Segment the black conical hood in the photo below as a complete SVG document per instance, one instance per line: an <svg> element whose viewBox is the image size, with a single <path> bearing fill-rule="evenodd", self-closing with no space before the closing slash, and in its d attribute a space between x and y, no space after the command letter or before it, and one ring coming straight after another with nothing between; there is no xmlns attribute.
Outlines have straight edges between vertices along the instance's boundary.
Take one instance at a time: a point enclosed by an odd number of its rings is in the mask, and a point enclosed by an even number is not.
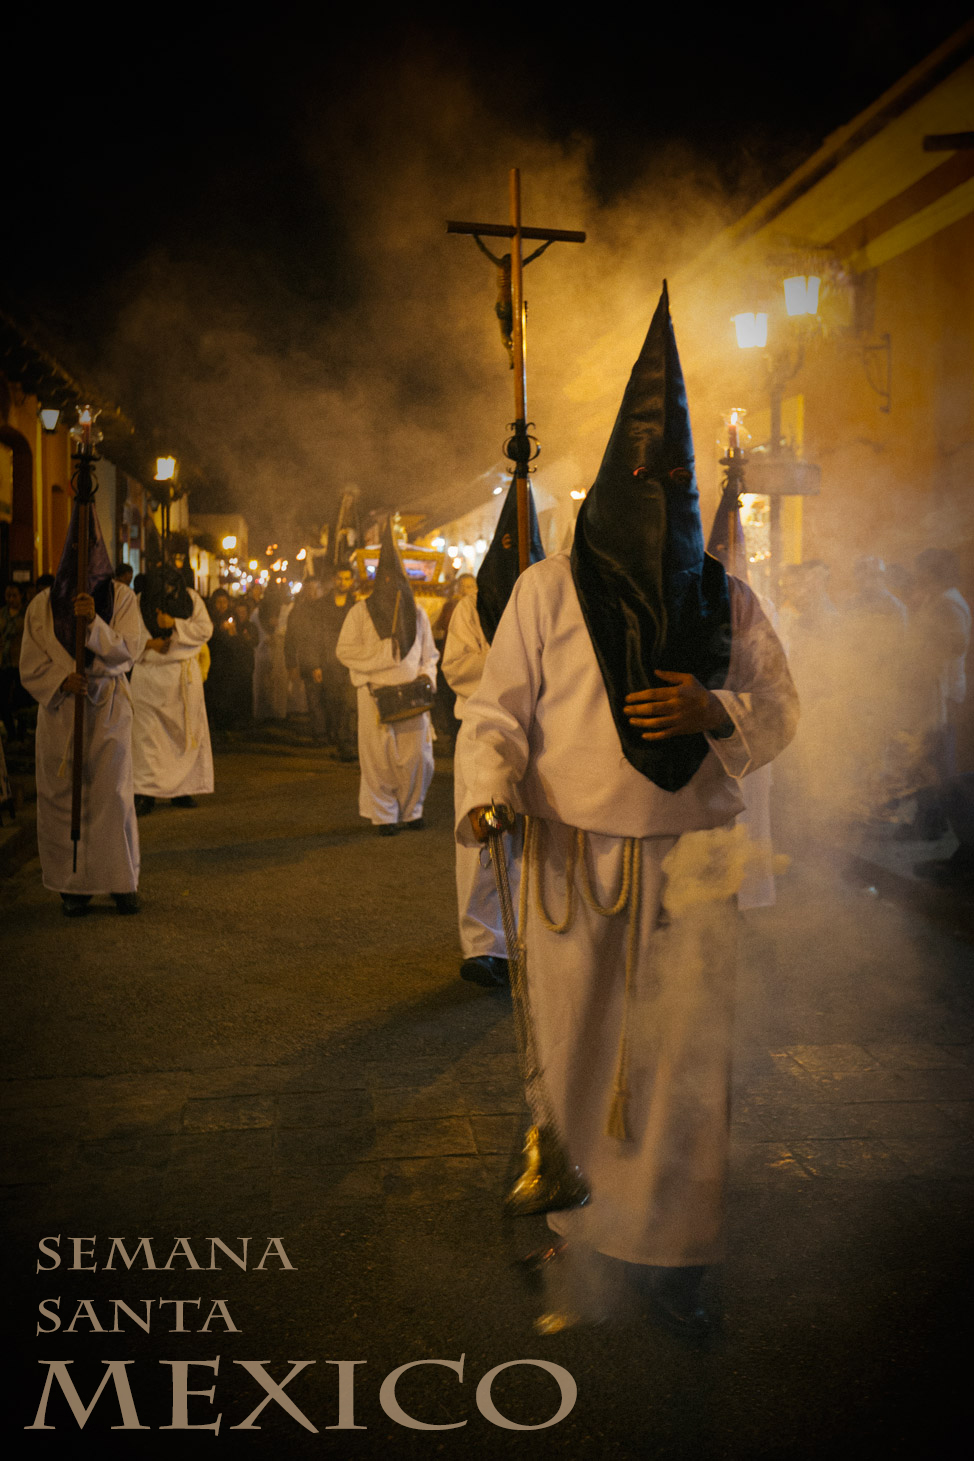
<svg viewBox="0 0 974 1461"><path fill-rule="evenodd" d="M647 742L628 723L622 709L627 693L661 684L653 673L658 669L693 673L707 688L720 688L726 676L730 655L729 600L725 571L720 563L705 555L686 393L664 283L662 295L628 384L597 478L578 515L572 554L573 579L602 674L624 754L635 768L666 791L677 791L692 778L708 751L703 734Z"/></svg>
<svg viewBox="0 0 974 1461"><path fill-rule="evenodd" d="M477 575L477 609L483 631L488 643L492 643L494 634L519 573L519 554L517 480L513 479L504 502L493 538ZM541 561L545 556L541 542L533 494L528 484L529 535L528 551L529 565Z"/></svg>
<svg viewBox="0 0 974 1461"><path fill-rule="evenodd" d="M366 602L373 625L380 639L393 638L398 646L400 660L408 654L414 642L416 633L416 608L412 588L405 571L393 536L391 520L387 519L381 541L381 548L371 593Z"/></svg>
<svg viewBox="0 0 974 1461"><path fill-rule="evenodd" d="M80 512L88 511L88 558L87 591L94 598L96 614L110 624L114 609L113 567L102 533L94 502L81 503L75 497L66 539L50 596L55 636L73 658L75 651L76 621L72 601L78 591L78 560Z"/></svg>
<svg viewBox="0 0 974 1461"><path fill-rule="evenodd" d="M190 618L195 607L183 574L168 562L163 575L162 564L158 562L147 571L139 597L140 610L144 624L152 637L169 637L171 630L161 630L156 616L160 611L174 618L185 619Z"/></svg>
<svg viewBox="0 0 974 1461"><path fill-rule="evenodd" d="M726 570L741 578L747 579L746 545L740 513L737 489L727 485L724 489L717 508L706 547L706 552L721 562Z"/></svg>

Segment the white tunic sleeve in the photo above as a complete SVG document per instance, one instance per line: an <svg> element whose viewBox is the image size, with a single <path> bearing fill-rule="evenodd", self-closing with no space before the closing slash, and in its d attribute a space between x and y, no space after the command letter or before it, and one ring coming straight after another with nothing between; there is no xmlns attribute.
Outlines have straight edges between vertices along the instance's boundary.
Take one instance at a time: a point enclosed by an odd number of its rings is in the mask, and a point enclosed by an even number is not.
<svg viewBox="0 0 974 1461"><path fill-rule="evenodd" d="M458 719L462 719L464 707L468 699L479 687L490 646L484 636L477 609L476 596L471 594L460 599L450 619L443 655L442 669L445 679L457 697L455 712Z"/></svg>
<svg viewBox="0 0 974 1461"><path fill-rule="evenodd" d="M459 810L458 824L461 840L466 841L465 814L475 806L497 801L521 813L527 810L520 791L530 754L529 737L541 683L543 636L529 613L522 614L521 594L513 593L498 626L474 697L481 713L464 720L458 751L465 781L477 790Z"/></svg>
<svg viewBox="0 0 974 1461"><path fill-rule="evenodd" d="M64 679L74 671L74 661L50 630L49 590L43 590L29 605L26 613L19 668L21 683L38 703L48 709L56 709L66 697L61 690Z"/></svg>
<svg viewBox="0 0 974 1461"><path fill-rule="evenodd" d="M187 619L175 619L172 634L172 640L167 657L170 662L193 657L212 636L213 626L203 600L194 590L190 590L193 607L193 612Z"/></svg>
<svg viewBox="0 0 974 1461"><path fill-rule="evenodd" d="M86 644L101 661L107 676L124 675L133 665L139 654L143 626L136 597L128 586L116 582L114 586L114 611L110 626L98 616L87 627Z"/></svg>
<svg viewBox="0 0 974 1461"><path fill-rule="evenodd" d="M732 651L726 687L714 692L734 724L735 734L722 739L707 735L707 740L727 774L738 779L769 763L788 745L796 731L800 706L781 643L751 589L738 579L730 579L732 622Z"/></svg>
<svg viewBox="0 0 974 1461"><path fill-rule="evenodd" d="M439 659L439 653L436 648L429 617L421 605L417 605L417 629L416 640L410 654L418 648L419 652L419 662L415 674L428 676L435 690L437 680L437 666Z"/></svg>

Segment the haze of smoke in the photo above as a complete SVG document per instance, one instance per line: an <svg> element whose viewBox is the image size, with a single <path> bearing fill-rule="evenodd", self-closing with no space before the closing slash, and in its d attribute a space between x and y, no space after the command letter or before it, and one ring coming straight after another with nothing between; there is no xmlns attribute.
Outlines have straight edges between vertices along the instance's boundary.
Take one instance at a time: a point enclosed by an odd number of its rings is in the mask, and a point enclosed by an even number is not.
<svg viewBox="0 0 974 1461"><path fill-rule="evenodd" d="M522 168L525 222L588 231L585 246L556 244L525 274L529 307L529 406L548 464L575 447L579 433L579 405L566 394L566 382L604 331L628 325L637 350L665 274L734 212L696 161L682 156L654 169L654 186L610 207L598 206L589 173L590 144L581 136L562 144L539 135L515 135L458 71L434 54L417 51L409 62L375 62L351 99L325 100L296 139L344 223L347 272L331 309L300 297L285 283L285 261L241 252L188 259L160 252L133 271L118 322L113 363L118 382L147 382L203 471L227 482L229 500L279 534L323 522L347 482L361 483L368 503L393 508L477 477L497 461L513 410L511 378L494 313L496 272L469 239L445 235L447 216L506 221L508 169ZM603 443L593 433L578 452L582 480L593 477Z"/></svg>

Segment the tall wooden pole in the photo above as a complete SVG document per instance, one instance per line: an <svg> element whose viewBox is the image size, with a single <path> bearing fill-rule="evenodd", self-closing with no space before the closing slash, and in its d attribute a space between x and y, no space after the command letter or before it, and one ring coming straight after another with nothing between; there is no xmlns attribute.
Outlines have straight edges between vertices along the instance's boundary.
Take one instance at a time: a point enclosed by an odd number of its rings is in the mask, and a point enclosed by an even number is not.
<svg viewBox="0 0 974 1461"><path fill-rule="evenodd" d="M510 173L510 208L513 233L511 253L512 319L512 350L514 373L515 411L515 440L526 441L527 431L526 336L526 315L523 291L523 262L522 247L520 170L514 167ZM519 573L526 570L529 560L528 468L526 460L517 461L517 488Z"/></svg>
<svg viewBox="0 0 974 1461"><path fill-rule="evenodd" d="M79 509L78 528L76 594L87 594L90 547L89 531L91 506L94 496L94 484L92 468L93 450L90 411L87 407L81 419L81 432L75 494ZM74 711L72 769L72 801L70 834L73 846L73 870L77 871L78 846L81 834L85 714L87 694L74 696ZM87 618L76 616L75 672L81 676L85 671Z"/></svg>
<svg viewBox="0 0 974 1461"><path fill-rule="evenodd" d="M502 237L511 239L510 270L512 315L511 324L511 360L514 378L515 410L514 435L505 450L515 465L514 477L517 483L519 574L529 565L530 529L528 487L529 465L532 455L532 440L527 433L526 339L526 312L523 289L523 239L543 240L546 244L557 241L581 243L585 241L585 232L524 227L522 223L520 169L512 168L509 176L510 224L506 225L448 221L447 232L471 234L476 237Z"/></svg>

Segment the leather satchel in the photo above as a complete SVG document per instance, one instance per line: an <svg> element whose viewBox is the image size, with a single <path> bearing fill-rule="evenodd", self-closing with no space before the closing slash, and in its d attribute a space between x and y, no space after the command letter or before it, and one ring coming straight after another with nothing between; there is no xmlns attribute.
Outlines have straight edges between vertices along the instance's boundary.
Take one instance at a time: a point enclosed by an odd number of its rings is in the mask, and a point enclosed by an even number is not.
<svg viewBox="0 0 974 1461"><path fill-rule="evenodd" d="M431 709L434 697L434 690L428 678L423 676L412 681L394 685L370 687L378 712L380 723L389 723L417 716Z"/></svg>

